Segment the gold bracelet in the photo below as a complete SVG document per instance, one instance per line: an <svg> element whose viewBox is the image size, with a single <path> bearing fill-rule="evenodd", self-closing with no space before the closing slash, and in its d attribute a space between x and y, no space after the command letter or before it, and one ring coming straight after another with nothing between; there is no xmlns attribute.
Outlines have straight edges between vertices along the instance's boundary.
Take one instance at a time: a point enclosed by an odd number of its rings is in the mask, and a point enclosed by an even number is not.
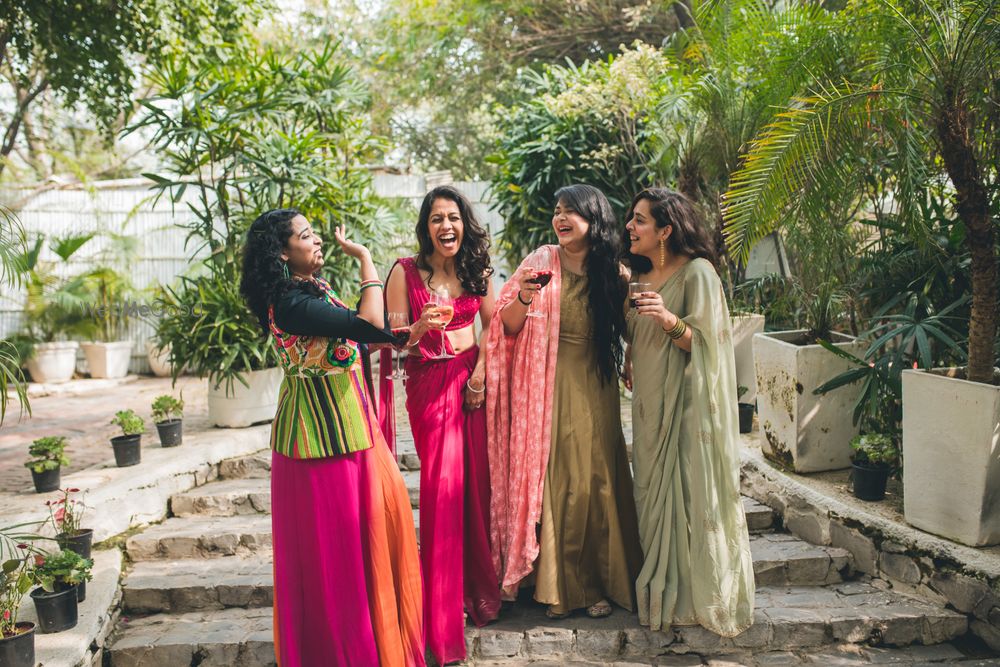
<svg viewBox="0 0 1000 667"><path fill-rule="evenodd" d="M687 327L686 323L682 319L678 317L678 320L674 327L669 330L664 330L671 339L676 340L682 337L686 331Z"/></svg>

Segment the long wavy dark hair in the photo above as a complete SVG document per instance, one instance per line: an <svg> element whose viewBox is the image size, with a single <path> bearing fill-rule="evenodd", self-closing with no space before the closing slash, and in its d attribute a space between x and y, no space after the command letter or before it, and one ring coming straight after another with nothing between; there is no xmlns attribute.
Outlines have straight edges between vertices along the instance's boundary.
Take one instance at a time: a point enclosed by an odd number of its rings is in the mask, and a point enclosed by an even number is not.
<svg viewBox="0 0 1000 667"><path fill-rule="evenodd" d="M634 197L626 217L626 222L632 218L636 205L643 200L649 201L656 228L660 230L670 225L673 229L666 242L672 254L685 256L691 259L702 258L710 261L717 271L718 263L717 254L714 242L696 207L690 199L681 193L667 188L654 187L642 191ZM626 252L629 245L629 231L625 230L622 238L626 249L625 262L635 273L644 274L652 270L652 263L649 258Z"/></svg>
<svg viewBox="0 0 1000 667"><path fill-rule="evenodd" d="M415 232L419 242L419 252L417 258L417 265L430 273L428 283L433 276L433 269L427 261L435 250L429 233L429 219L434 202L438 199L449 199L457 204L463 223L463 239L455 260L456 274L465 291L471 294L483 296L487 294L490 277L493 273L489 252L491 241L488 233L477 220L472 204L462 193L453 187L445 185L437 187L428 192L422 203Z"/></svg>
<svg viewBox="0 0 1000 667"><path fill-rule="evenodd" d="M243 255L243 268L239 291L257 318L265 335L269 333L268 307L278 300L288 289L298 288L316 296L323 296L318 286L311 282L294 281L284 276L282 254L292 234L291 220L301 213L296 208L272 209L260 215L251 225L246 238Z"/></svg>
<svg viewBox="0 0 1000 667"><path fill-rule="evenodd" d="M615 381L623 361L623 339L625 328L623 306L627 289L620 270L621 242L614 213L605 195L599 189L583 184L575 184L559 189L554 195L563 206L574 210L590 223L588 236L589 248L585 264L588 281L588 302L592 319L598 367L605 382Z"/></svg>

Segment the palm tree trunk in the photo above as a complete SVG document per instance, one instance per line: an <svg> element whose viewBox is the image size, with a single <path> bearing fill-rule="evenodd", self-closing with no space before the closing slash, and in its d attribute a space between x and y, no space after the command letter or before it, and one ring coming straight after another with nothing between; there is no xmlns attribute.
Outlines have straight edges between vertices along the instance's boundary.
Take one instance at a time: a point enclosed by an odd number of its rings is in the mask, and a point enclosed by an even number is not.
<svg viewBox="0 0 1000 667"><path fill-rule="evenodd" d="M966 230L966 243L971 255L972 300L969 333L968 381L990 383L993 377L994 357L993 352L997 329L997 273L995 247L995 234L990 215L987 189L972 146L969 109L960 95L947 95L951 103L942 109L937 120L937 133L940 151L948 174L956 190L957 213Z"/></svg>

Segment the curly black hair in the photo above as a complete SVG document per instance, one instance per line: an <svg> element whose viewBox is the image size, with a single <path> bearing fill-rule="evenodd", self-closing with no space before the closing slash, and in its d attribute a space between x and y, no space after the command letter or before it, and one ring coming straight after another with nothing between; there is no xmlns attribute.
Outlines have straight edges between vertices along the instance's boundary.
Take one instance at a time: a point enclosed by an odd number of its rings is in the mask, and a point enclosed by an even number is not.
<svg viewBox="0 0 1000 667"><path fill-rule="evenodd" d="M269 333L268 309L290 288L301 289L315 296L323 296L318 286L311 282L295 281L285 276L284 265L281 256L292 234L291 220L302 213L294 208L270 210L260 215L251 225L246 238L243 255L243 267L240 285L240 292L250 309L257 318L265 336Z"/></svg>
<svg viewBox="0 0 1000 667"><path fill-rule="evenodd" d="M589 245L585 266L588 278L589 304L596 347L597 363L604 381L611 382L616 379L623 362L623 338L625 331L625 320L622 306L626 297L627 288L620 271L621 241L614 212L607 198L599 189L583 184L575 184L559 189L554 195L563 207L577 212L590 223L588 235Z"/></svg>
<svg viewBox="0 0 1000 667"><path fill-rule="evenodd" d="M635 206L642 200L649 201L656 228L661 229L671 225L673 229L668 238L667 243L672 254L685 256L691 259L703 258L709 261L718 271L718 260L714 242L694 203L682 193L666 188L654 187L645 189L634 197L626 217L626 223L632 219ZM644 274L652 270L652 262L646 257L632 254L626 250L624 261L635 273ZM625 228L622 237L626 249L630 246L629 233Z"/></svg>
<svg viewBox="0 0 1000 667"><path fill-rule="evenodd" d="M434 250L428 227L432 206L437 199L449 199L457 204L463 224L463 239L455 260L456 274L466 292L484 297L488 293L489 279L493 272L489 251L491 243L489 235L476 218L472 204L462 193L453 187L445 185L436 187L426 194L421 206L416 227L416 234L419 244L417 263L419 267L430 272L428 283L433 276L433 270L428 261Z"/></svg>

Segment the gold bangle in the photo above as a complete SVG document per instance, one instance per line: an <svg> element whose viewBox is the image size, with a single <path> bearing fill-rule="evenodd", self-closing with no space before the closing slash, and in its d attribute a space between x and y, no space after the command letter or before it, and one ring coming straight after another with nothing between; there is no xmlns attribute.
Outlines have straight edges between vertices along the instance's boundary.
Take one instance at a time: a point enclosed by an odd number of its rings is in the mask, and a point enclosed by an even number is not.
<svg viewBox="0 0 1000 667"><path fill-rule="evenodd" d="M678 320L674 327L669 330L664 330L671 339L676 340L682 337L686 331L687 327L686 323L682 319L678 317Z"/></svg>

